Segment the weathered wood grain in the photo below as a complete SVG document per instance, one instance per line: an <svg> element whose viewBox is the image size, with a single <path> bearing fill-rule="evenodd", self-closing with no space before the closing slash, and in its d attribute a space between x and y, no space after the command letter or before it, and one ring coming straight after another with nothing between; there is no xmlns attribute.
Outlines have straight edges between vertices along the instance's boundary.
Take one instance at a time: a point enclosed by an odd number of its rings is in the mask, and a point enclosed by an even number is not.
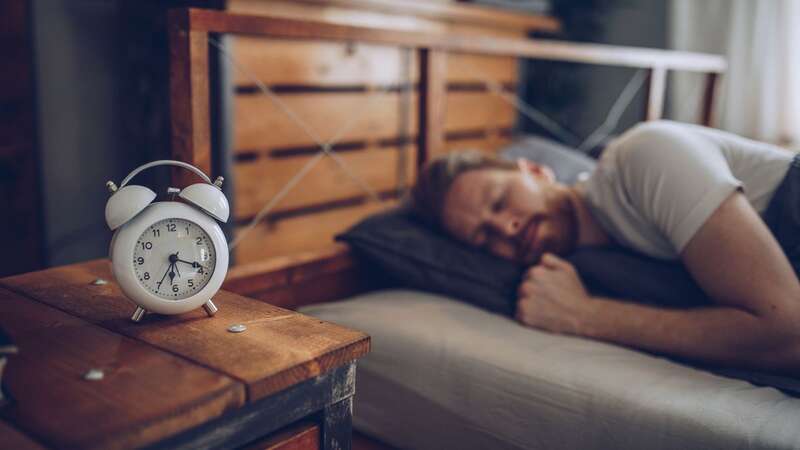
<svg viewBox="0 0 800 450"><path fill-rule="evenodd" d="M413 68L404 68L403 63L402 49L392 46L337 42L284 40L269 39L243 35L235 37L233 45L234 56L249 72L235 71L234 82L237 86L250 86L254 84L251 74L266 85L325 86L359 85L378 86L399 85L414 76Z"/></svg>
<svg viewBox="0 0 800 450"><path fill-rule="evenodd" d="M189 29L187 18L178 11L170 11L171 20L169 28L170 56L170 98L172 145L172 158L192 164L207 174L211 173L210 121L209 104L208 32ZM196 176L187 171L175 168L172 172L173 183L177 186L185 186L196 181Z"/></svg>
<svg viewBox="0 0 800 450"><path fill-rule="evenodd" d="M271 396L254 402L219 420L207 423L196 429L161 442L154 448L147 450L181 450L238 448L262 438L267 434L281 429L304 418L309 418L320 423L328 423L328 407L347 399L351 399L355 392L355 374L356 362L354 361L287 388ZM322 450L339 450L350 447L336 447L321 445ZM347 428L349 417L344 417L339 428Z"/></svg>
<svg viewBox="0 0 800 450"><path fill-rule="evenodd" d="M240 450L315 450L320 448L320 426L313 422L304 421L292 425L265 439L255 443L245 446Z"/></svg>
<svg viewBox="0 0 800 450"><path fill-rule="evenodd" d="M139 447L200 424L244 404L245 398L244 386L230 377L130 338L119 335L4 288L0 288L0 322L21 350L9 361L3 381L15 402L3 409L3 415L16 426L50 446L64 448L100 448L105 449ZM104 379L97 381L85 381L82 376L92 368L104 370ZM57 291L48 294L54 297L61 294Z"/></svg>
<svg viewBox="0 0 800 450"><path fill-rule="evenodd" d="M280 101L304 123L324 142L335 138L339 142L396 138L404 133L416 134L417 127L410 113L406 118L402 118L401 95L397 92L344 92L304 93L280 95ZM238 95L235 100L234 125L234 146L237 152L301 146L315 146L316 142L305 130L271 99L259 93L250 95Z"/></svg>
<svg viewBox="0 0 800 450"><path fill-rule="evenodd" d="M442 153L453 151L474 150L479 150L488 153L495 153L503 147L508 145L512 142L511 138L494 134L490 134L489 136L473 139L460 139L446 140Z"/></svg>
<svg viewBox="0 0 800 450"><path fill-rule="evenodd" d="M481 82L488 80L494 81L501 84L513 84L517 82L518 78L518 62L517 58L511 57L502 57L463 53L452 53L448 55L447 64L447 73L446 78L448 83L456 83Z"/></svg>
<svg viewBox="0 0 800 450"><path fill-rule="evenodd" d="M368 200L359 204L285 218L279 220L265 221L255 226L248 235L235 250L236 259L240 263L248 263L266 258L283 256L297 253L323 249L333 244L335 235L345 230L366 216L386 209L397 204L395 200L388 200L379 202Z"/></svg>
<svg viewBox="0 0 800 450"><path fill-rule="evenodd" d="M364 275L362 268L350 252L346 244L337 243L317 251L303 252L289 256L269 258L247 264L238 265L232 268L224 286L228 290L278 306L293 309L303 305L348 298L375 288L375 281Z"/></svg>
<svg viewBox="0 0 800 450"><path fill-rule="evenodd" d="M133 323L128 319L134 307L121 293L115 282L100 287L89 284L97 278L111 279L109 260L96 260L91 262L61 267L0 280L3 286L118 333L173 353L245 383L248 401L259 399L297 383L314 377L366 354L369 349L369 337L365 334L221 290L214 298L220 311L209 319L201 309L175 316L148 315L141 323ZM235 323L246 324L248 331L237 334L228 332L226 328Z"/></svg>
<svg viewBox="0 0 800 450"><path fill-rule="evenodd" d="M393 86L408 82L416 83L419 79L416 58L409 58L408 68L403 63L403 49L387 45L299 40L280 40L241 35L233 40L233 51L235 59L243 66L241 70L234 69L234 84L241 87L254 87L254 78L269 86L370 86ZM447 83L465 83L488 79L503 83L515 83L518 78L517 58L455 53L448 56Z"/></svg>
<svg viewBox="0 0 800 450"><path fill-rule="evenodd" d="M258 14L273 14L285 17L324 19L336 22L359 23L371 24L375 26L418 29L427 27L437 29L462 26L480 28L486 33L496 30L512 30L516 33L535 30L553 32L560 30L560 23L555 18L544 15L520 14L515 12L447 0L412 1L400 2L390 0L229 0L228 7L231 11Z"/></svg>
<svg viewBox="0 0 800 450"><path fill-rule="evenodd" d="M275 37L341 40L358 40L371 43L469 53L521 57L644 68L659 66L670 69L705 72L723 72L727 65L723 56L689 52L593 44L580 44L552 41L491 37L415 32L327 23L317 21L234 14L190 8L186 13L192 29L213 32L256 34Z"/></svg>
<svg viewBox="0 0 800 450"><path fill-rule="evenodd" d="M447 92L444 122L444 131L451 133L468 130L492 130L512 128L516 122L517 112L514 106L492 92Z"/></svg>
<svg viewBox="0 0 800 450"><path fill-rule="evenodd" d="M247 296L275 305L291 309L296 309L302 306L319 303L344 299L376 289L379 285L364 275L363 271L354 268L321 275L305 281L298 282L289 286L285 286L259 292L253 292Z"/></svg>
<svg viewBox="0 0 800 450"><path fill-rule="evenodd" d="M275 158L263 157L251 162L236 164L235 190L236 202L234 216L238 219L247 219L252 217L284 187L289 180L299 172L312 156L305 155L285 158ZM331 157L323 157L306 175L303 180L278 203L272 211L277 212L300 208L365 195L361 185L349 177ZM398 147L382 148L370 148L337 153L338 158L347 165L349 172L356 175L376 192L382 192L397 189L401 182L408 184L412 178L415 170L416 150L412 145L408 147L405 159L407 179L401 180L397 166L403 161Z"/></svg>
<svg viewBox="0 0 800 450"><path fill-rule="evenodd" d="M324 142L338 136L337 142L372 141L383 139L396 139L406 134L416 136L418 128L418 116L410 113L419 109L417 94L413 94L409 103L408 114L404 122L401 93L328 92L281 95L281 101L317 134ZM251 152L265 153L270 149L292 147L313 147L317 144L303 129L270 99L262 95L236 96L235 105L234 146L236 153ZM439 115L436 129L449 132L465 130L505 128L513 126L517 116L515 107L494 93L483 91L447 91L445 85L440 85L437 99L438 109L430 113ZM445 69L439 61L438 75L441 84ZM346 124L345 133L338 134Z"/></svg>
<svg viewBox="0 0 800 450"><path fill-rule="evenodd" d="M345 244L337 243L316 251L299 252L290 256L274 257L248 264L238 265L230 269L224 285L225 289L245 295L251 293L267 291L293 285L304 282L312 282L319 277L328 274L355 269L357 262Z"/></svg>

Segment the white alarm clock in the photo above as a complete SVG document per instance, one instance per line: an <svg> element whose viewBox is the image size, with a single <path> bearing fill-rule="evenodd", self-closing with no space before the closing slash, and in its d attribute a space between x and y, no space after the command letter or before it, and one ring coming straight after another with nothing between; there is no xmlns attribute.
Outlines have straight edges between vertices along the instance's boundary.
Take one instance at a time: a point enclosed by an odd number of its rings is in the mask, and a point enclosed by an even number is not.
<svg viewBox="0 0 800 450"><path fill-rule="evenodd" d="M217 221L226 222L229 216L229 204L221 189L223 178L219 177L214 183L201 171L192 165L179 161L161 160L143 165L132 171L121 183L118 189L111 180L106 185L113 194L106 203L105 216L108 226L114 233L110 246L113 273L123 293L138 306L131 319L137 323L148 312L164 314L178 314L203 306L210 317L218 311L212 300L213 295L219 290L226 276L229 261L227 241ZM167 192L177 196L184 202L174 201L154 202L157 194L147 187L127 184L131 179L145 169L164 165L175 166L191 170L206 182L191 185L182 190L170 187Z"/></svg>

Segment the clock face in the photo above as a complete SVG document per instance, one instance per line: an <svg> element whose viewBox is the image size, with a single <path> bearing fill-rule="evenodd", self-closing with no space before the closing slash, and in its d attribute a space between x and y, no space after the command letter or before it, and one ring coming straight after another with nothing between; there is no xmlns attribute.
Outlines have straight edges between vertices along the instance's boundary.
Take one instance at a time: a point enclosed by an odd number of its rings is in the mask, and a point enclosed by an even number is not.
<svg viewBox="0 0 800 450"><path fill-rule="evenodd" d="M161 298L169 300L181 300L192 296L201 290L210 280L216 264L215 248L208 234L199 226L193 222L178 218L169 218L157 222L145 229L136 242L133 257L134 272L140 285L150 292Z"/></svg>

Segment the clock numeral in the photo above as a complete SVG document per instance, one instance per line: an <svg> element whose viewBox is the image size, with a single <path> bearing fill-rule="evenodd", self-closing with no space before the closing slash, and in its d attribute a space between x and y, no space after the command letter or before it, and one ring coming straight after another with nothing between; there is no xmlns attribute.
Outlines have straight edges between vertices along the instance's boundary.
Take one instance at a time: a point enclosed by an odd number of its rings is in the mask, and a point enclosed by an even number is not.
<svg viewBox="0 0 800 450"><path fill-rule="evenodd" d="M167 231L174 232L176 231L176 224L172 223L169 223L165 226L167 227Z"/></svg>
<svg viewBox="0 0 800 450"><path fill-rule="evenodd" d="M138 257L136 260L136 261L139 265L143 265L144 263L145 262L143 257Z"/></svg>
<svg viewBox="0 0 800 450"><path fill-rule="evenodd" d="M149 272L144 272L143 277L144 280L149 280L151 278Z"/></svg>
<svg viewBox="0 0 800 450"><path fill-rule="evenodd" d="M153 234L153 237L160 237L160 230L158 229L154 229L152 230Z"/></svg>
<svg viewBox="0 0 800 450"><path fill-rule="evenodd" d="M177 293L179 289L177 284L173 284L172 287L172 291L175 293Z"/></svg>
<svg viewBox="0 0 800 450"><path fill-rule="evenodd" d="M160 281L156 283L157 285L157 290L160 290L160 286L162 285L163 281Z"/></svg>
<svg viewBox="0 0 800 450"><path fill-rule="evenodd" d="M189 226L185 227L185 231L187 236L189 235L189 227L187 227Z"/></svg>
<svg viewBox="0 0 800 450"><path fill-rule="evenodd" d="M196 244L198 245L202 245L202 237L197 237L196 240Z"/></svg>
<svg viewBox="0 0 800 450"><path fill-rule="evenodd" d="M192 279L189 279L187 282L189 287L194 287L194 283Z"/></svg>
<svg viewBox="0 0 800 450"><path fill-rule="evenodd" d="M143 251L144 250L149 250L153 248L152 242L148 242L150 241L146 242L143 242L141 243Z"/></svg>
<svg viewBox="0 0 800 450"><path fill-rule="evenodd" d="M197 273L199 274L203 274L204 272L204 270L202 266L200 266Z"/></svg>

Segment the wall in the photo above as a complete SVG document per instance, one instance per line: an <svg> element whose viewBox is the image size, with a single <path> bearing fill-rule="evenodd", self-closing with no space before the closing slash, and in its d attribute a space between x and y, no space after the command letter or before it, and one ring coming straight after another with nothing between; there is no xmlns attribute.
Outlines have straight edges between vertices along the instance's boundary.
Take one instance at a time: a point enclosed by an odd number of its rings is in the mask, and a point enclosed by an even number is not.
<svg viewBox="0 0 800 450"><path fill-rule="evenodd" d="M121 127L115 96L124 87L114 63L120 53L114 31L119 7L114 2L70 1L34 1L34 36L39 100L38 116L45 218L45 235L48 265L54 265L94 257L101 254L108 241L108 231L104 228L103 203L106 197L102 179L112 177L125 165L121 154L129 155L130 151L117 139Z"/></svg>
<svg viewBox="0 0 800 450"><path fill-rule="evenodd" d="M635 73L635 69L583 65L567 63L533 62L527 66L527 76L531 81L523 93L533 105L539 108L574 134L578 138L569 144L576 146L604 121L613 103ZM564 34L556 38L607 44L657 48L667 48L667 2L662 0L630 1L618 0L600 3L607 5L605 10L593 11L589 8L564 21ZM644 85L623 115L616 129L618 133L641 121L644 115ZM539 132L544 131L527 120L522 120L521 125L524 130ZM592 22L596 24L596 28L590 28Z"/></svg>
<svg viewBox="0 0 800 450"><path fill-rule="evenodd" d="M44 232L46 264L52 266L106 256L111 235L104 222L104 208L108 195L104 182L120 179L139 164L168 156L169 131L166 39L164 33L163 12L169 2L110 0L34 0L32 18L35 56L41 185L44 205ZM165 168L162 173L142 177L144 181L163 185L168 174Z"/></svg>

